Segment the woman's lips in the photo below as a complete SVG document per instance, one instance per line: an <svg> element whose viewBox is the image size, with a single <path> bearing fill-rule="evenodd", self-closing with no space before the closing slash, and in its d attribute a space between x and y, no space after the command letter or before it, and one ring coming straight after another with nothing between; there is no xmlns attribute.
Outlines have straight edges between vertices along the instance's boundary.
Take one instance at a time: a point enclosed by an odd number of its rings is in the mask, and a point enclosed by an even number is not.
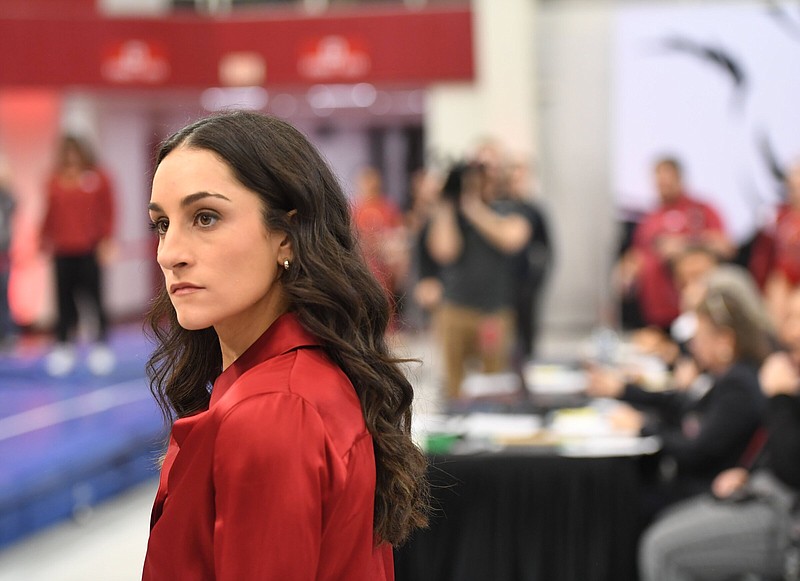
<svg viewBox="0 0 800 581"><path fill-rule="evenodd" d="M192 294L204 289L201 287L192 284L184 283L179 284L174 284L170 286L170 294L174 296L180 296Z"/></svg>

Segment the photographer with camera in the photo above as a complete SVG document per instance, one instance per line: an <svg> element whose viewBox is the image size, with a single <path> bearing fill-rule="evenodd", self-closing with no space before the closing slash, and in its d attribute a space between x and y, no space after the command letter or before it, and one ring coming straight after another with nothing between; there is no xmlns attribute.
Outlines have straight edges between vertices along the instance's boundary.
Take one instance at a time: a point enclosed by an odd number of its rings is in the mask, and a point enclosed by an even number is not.
<svg viewBox="0 0 800 581"><path fill-rule="evenodd" d="M425 237L426 250L439 267L439 274L443 287L443 301L437 312L437 333L442 346L445 369L445 394L450 399L457 399L465 373L465 366L470 359L480 359L480 371L487 373L499 372L509 368L515 333L514 294L515 284L514 257L528 242L531 236L531 223L519 212L517 201L498 199L498 185L491 168L474 162L457 164L449 171L440 200L434 212Z"/></svg>

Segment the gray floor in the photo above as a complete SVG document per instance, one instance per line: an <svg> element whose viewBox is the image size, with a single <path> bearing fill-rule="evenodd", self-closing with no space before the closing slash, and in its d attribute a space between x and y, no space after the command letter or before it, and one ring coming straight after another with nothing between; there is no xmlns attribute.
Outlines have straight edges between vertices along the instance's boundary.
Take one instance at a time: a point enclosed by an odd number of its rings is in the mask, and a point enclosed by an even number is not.
<svg viewBox="0 0 800 581"><path fill-rule="evenodd" d="M141 569L147 542L150 509L155 493L157 483L153 481L137 487L107 503L99 506L80 523L71 521L57 525L0 553L0 581L135 581L141 579Z"/></svg>

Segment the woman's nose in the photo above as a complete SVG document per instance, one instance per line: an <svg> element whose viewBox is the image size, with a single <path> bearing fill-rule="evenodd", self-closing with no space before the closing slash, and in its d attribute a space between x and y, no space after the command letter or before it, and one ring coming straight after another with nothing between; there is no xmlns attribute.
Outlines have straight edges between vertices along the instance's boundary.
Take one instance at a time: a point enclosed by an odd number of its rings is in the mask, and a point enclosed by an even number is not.
<svg viewBox="0 0 800 581"><path fill-rule="evenodd" d="M188 265L190 261L189 253L190 247L188 243L187 236L181 234L175 229L169 229L160 240L157 253L157 261L161 268L167 270L171 270Z"/></svg>

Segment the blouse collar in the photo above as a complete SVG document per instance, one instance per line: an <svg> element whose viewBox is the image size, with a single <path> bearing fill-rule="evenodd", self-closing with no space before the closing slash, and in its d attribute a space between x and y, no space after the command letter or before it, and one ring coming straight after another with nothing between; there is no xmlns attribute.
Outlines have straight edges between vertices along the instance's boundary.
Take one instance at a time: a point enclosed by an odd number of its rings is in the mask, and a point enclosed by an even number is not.
<svg viewBox="0 0 800 581"><path fill-rule="evenodd" d="M239 377L258 364L272 358L303 347L310 347L319 346L319 341L302 327L295 314L290 312L282 315L271 324L259 338L226 369L216 379L213 386L209 406L213 406Z"/></svg>

